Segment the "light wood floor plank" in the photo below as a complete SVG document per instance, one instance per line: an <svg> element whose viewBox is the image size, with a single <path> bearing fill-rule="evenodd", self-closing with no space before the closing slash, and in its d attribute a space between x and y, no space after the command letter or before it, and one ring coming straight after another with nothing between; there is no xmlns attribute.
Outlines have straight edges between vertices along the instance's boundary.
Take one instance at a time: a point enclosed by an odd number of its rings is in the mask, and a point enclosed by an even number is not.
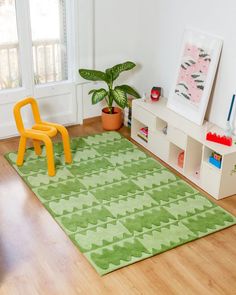
<svg viewBox="0 0 236 295"><path fill-rule="evenodd" d="M0 142L0 295L7 295L49 295L100 294L104 295L109 294L133 295L146 294L175 294L231 295L236 295L236 227L232 227L179 247L116 271L102 277L98 275L89 263L64 233L32 192L3 157L4 153L17 150L19 138L8 139ZM71 136L82 136L102 132L100 118L87 120L83 126L76 126L68 128ZM219 201L209 198L236 216L236 195ZM122 128L120 132L128 138L130 133L127 128Z"/></svg>

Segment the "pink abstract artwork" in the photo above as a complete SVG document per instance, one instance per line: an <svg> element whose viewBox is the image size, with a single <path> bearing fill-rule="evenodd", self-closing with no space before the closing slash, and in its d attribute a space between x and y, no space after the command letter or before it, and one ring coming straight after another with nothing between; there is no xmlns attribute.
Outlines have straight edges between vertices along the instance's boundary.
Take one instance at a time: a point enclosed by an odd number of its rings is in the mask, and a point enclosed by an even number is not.
<svg viewBox="0 0 236 295"><path fill-rule="evenodd" d="M186 44L184 50L183 56L181 61L181 65L178 76L177 84L175 89L175 93L179 96L189 101L196 106L200 104L202 96L209 67L211 60L209 53L205 50L194 45L190 44Z"/></svg>

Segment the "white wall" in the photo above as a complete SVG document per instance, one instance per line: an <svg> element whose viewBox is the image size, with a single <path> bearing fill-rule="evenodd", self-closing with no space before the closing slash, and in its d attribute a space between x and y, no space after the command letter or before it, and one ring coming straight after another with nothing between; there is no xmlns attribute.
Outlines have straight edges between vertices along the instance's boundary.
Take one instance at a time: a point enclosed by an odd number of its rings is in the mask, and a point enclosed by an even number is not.
<svg viewBox="0 0 236 295"><path fill-rule="evenodd" d="M152 58L156 53L154 47L150 46L147 51L147 46L152 40L153 36L147 36L147 28L149 25L143 15L143 9L147 6L144 1L136 0L121 0L117 1L113 0L95 0L94 3L95 18L94 23L94 51L95 65L96 69L103 70L116 64L122 62L129 60L136 62L137 67L131 71L126 73L122 73L117 83L126 83L135 87L139 90L141 95L146 89L150 89L156 82L155 74L156 62L153 64ZM83 107L84 118L99 115L102 104L92 106L90 102L91 98L86 95L89 84L84 88ZM146 12L146 17L150 18L154 16L151 7ZM155 5L155 0L151 0L151 4Z"/></svg>
<svg viewBox="0 0 236 295"><path fill-rule="evenodd" d="M155 46L152 46L152 41L155 37L156 33L152 36L153 31L149 36L149 28L154 21L154 20L149 21L156 15L153 12L153 7L156 7L156 0L149 0L148 6L146 1L134 0L121 0L117 1L113 0L100 0L95 2L95 65L102 69L123 61L130 60L136 62L137 68L128 73L122 74L121 78L118 82L126 81L138 87L141 92L151 87L156 80L155 76L156 66L156 61L153 63L156 54L156 50Z"/></svg>
<svg viewBox="0 0 236 295"><path fill-rule="evenodd" d="M125 76L127 82L134 85L141 93L144 91L148 92L153 85L161 85L164 89L164 95L168 96L171 85L174 79L184 28L188 26L222 37L224 41L223 50L219 67L216 84L210 109L210 120L215 123L223 127L226 119L228 110L232 95L236 90L236 33L234 24L234 20L236 15L236 0L230 0L225 1L217 0L177 0L128 0L97 0L95 3L95 64L97 68L103 69L116 63L124 61L129 59L136 62L140 65L136 72Z"/></svg>

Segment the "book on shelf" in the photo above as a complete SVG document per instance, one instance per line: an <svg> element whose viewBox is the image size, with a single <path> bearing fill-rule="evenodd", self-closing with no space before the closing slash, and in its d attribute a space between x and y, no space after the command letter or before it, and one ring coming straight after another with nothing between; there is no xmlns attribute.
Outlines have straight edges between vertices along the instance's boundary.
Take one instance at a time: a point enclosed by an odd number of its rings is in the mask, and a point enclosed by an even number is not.
<svg viewBox="0 0 236 295"><path fill-rule="evenodd" d="M148 138L143 135L139 133L136 135L146 142L148 142Z"/></svg>
<svg viewBox="0 0 236 295"><path fill-rule="evenodd" d="M137 136L144 140L146 142L148 142L148 127L144 127L140 128L140 129L137 134Z"/></svg>
<svg viewBox="0 0 236 295"><path fill-rule="evenodd" d="M139 131L140 133L147 137L148 137L148 127L142 127Z"/></svg>

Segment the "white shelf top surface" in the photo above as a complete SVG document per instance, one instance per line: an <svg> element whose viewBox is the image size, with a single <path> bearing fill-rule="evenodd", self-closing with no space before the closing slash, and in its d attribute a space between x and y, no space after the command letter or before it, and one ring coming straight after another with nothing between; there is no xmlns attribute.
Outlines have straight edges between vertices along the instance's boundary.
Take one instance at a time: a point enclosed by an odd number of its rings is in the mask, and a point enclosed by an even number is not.
<svg viewBox="0 0 236 295"><path fill-rule="evenodd" d="M157 117L165 121L170 125L175 127L182 131L186 134L194 139L199 142L213 150L222 155L230 154L236 152L236 144L234 144L234 137L233 139L233 143L231 147L205 140L207 132L210 132L220 134L221 136L225 135L224 130L213 124L209 122L205 121L203 125L200 126L190 121L178 114L171 110L166 106L167 102L166 98L161 97L160 101L154 102L150 101L146 101L143 99L135 99L132 103L143 108L151 113Z"/></svg>

